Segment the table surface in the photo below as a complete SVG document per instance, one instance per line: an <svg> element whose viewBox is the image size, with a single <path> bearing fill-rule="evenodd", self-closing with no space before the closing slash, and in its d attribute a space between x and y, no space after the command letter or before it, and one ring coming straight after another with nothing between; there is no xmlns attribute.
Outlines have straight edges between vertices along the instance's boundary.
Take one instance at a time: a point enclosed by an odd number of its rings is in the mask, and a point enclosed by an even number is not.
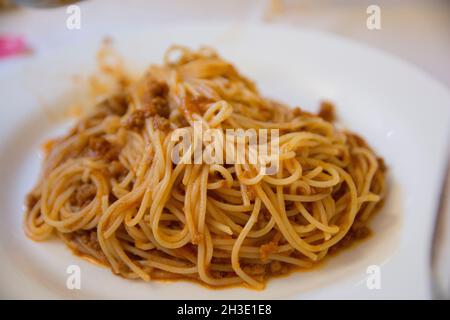
<svg viewBox="0 0 450 320"><path fill-rule="evenodd" d="M31 45L35 53L41 53L63 44L92 33L107 34L111 27L118 29L131 27L162 24L216 21L234 23L260 22L270 24L277 24L316 29L341 35L383 50L395 55L417 66L450 88L450 1L442 0L421 1L381 0L376 2L381 10L381 30L368 30L366 24L367 8L374 1L358 0L339 1L325 0L318 1L308 0L229 0L225 1L179 0L154 1L150 0L134 0L125 2L117 0L88 0L78 3L81 10L81 30L70 30L66 29L67 8L39 9L20 8L0 12L0 34L23 35ZM2 60L0 64L8 63L8 60Z"/></svg>

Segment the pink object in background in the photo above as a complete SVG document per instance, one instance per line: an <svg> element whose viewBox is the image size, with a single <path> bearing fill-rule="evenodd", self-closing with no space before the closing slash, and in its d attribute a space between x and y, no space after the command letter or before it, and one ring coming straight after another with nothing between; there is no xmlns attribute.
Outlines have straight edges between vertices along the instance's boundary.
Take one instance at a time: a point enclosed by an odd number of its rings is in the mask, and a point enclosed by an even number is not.
<svg viewBox="0 0 450 320"><path fill-rule="evenodd" d="M18 36L0 35L0 59L12 56L23 54L30 51L23 37Z"/></svg>

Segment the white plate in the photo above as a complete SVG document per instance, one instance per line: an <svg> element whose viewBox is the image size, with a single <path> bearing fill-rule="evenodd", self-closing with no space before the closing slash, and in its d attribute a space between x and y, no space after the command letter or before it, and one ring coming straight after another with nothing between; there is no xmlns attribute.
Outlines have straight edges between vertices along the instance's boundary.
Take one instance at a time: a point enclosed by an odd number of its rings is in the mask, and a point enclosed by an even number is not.
<svg viewBox="0 0 450 320"><path fill-rule="evenodd" d="M429 265L430 243L447 151L450 123L450 94L446 89L416 69L390 56L337 37L317 32L276 27L244 26L205 25L158 28L113 34L117 46L133 70L138 70L150 63L160 63L165 49L174 42L196 47L201 44L211 45L259 85L262 93L290 104L315 110L320 100L325 98L336 102L339 116L345 126L363 135L389 165L390 192L386 205L373 221L374 235L367 241L330 259L321 268L270 281L266 289L260 292L241 288L211 290L188 282L143 282L126 280L115 276L108 270L91 264L73 255L58 241L35 243L26 238L21 227L24 196L37 180L41 160L38 156L39 144L47 137L53 136L62 123L51 116L73 99L76 88L72 75L91 73L95 64L95 54L101 40L97 37L62 47L45 56L37 56L29 61L6 64L0 68L2 114L0 118L0 163L2 182L0 201L1 222L0 227L0 295L4 298L143 298L147 299L246 298L429 298L431 294ZM66 285L66 267L72 264L81 266L81 290L67 290ZM381 290L370 290L365 282L369 265L380 265Z"/></svg>

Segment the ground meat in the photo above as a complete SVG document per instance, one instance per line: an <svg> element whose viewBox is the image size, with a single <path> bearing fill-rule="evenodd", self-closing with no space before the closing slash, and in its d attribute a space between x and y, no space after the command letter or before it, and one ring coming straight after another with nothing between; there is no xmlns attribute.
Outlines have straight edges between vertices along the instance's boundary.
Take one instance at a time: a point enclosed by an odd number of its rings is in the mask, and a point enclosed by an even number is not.
<svg viewBox="0 0 450 320"><path fill-rule="evenodd" d="M77 207L82 207L84 206L92 200L96 194L96 189L95 185L88 183L89 184L84 184L79 186L72 195L71 200L71 204Z"/></svg>
<svg viewBox="0 0 450 320"><path fill-rule="evenodd" d="M272 253L275 252L278 246L277 245L274 241L271 241L267 243L260 246L260 257L262 261L267 260L268 256Z"/></svg>
<svg viewBox="0 0 450 320"><path fill-rule="evenodd" d="M97 234L95 231L88 231L86 232L80 232L80 234L78 236L79 240L85 245L90 248L96 251L101 251L101 248L98 241Z"/></svg>
<svg viewBox="0 0 450 320"><path fill-rule="evenodd" d="M217 279L221 279L228 278L233 276L233 273L228 272L224 271L221 271L211 270L210 273L213 278Z"/></svg>
<svg viewBox="0 0 450 320"><path fill-rule="evenodd" d="M255 200L256 196L256 191L253 186L248 186L247 189L247 195L251 201Z"/></svg>
<svg viewBox="0 0 450 320"><path fill-rule="evenodd" d="M89 140L88 146L93 155L97 156L101 156L107 153L112 147L111 143L102 137L90 137Z"/></svg>
<svg viewBox="0 0 450 320"><path fill-rule="evenodd" d="M183 99L180 109L181 112L187 120L191 120L193 114L202 114L202 113L200 109L200 105L191 98L187 97L188 98Z"/></svg>
<svg viewBox="0 0 450 320"><path fill-rule="evenodd" d="M157 115L153 117L153 126L155 130L168 131L170 128L170 124L169 120L163 117Z"/></svg>
<svg viewBox="0 0 450 320"><path fill-rule="evenodd" d="M272 261L270 264L270 272L273 273L279 273L281 271L282 267L281 263L278 261Z"/></svg>
<svg viewBox="0 0 450 320"><path fill-rule="evenodd" d="M191 103L196 104L198 109L202 111L202 112L206 111L207 105L212 103L215 101L211 99L204 96L196 96L191 98Z"/></svg>
<svg viewBox="0 0 450 320"><path fill-rule="evenodd" d="M154 115L158 115L165 118L169 118L170 114L170 109L168 101L164 98L160 97L154 97L142 102L143 103L143 108L146 117L149 117Z"/></svg>
<svg viewBox="0 0 450 320"><path fill-rule="evenodd" d="M301 117L299 116L306 117L312 117L316 116L314 114L303 110L299 107L297 107L292 110L292 116L295 117Z"/></svg>
<svg viewBox="0 0 450 320"><path fill-rule="evenodd" d="M145 118L146 118L144 110L136 110L125 120L124 125L124 127L131 130L138 130L142 128L144 126L145 122Z"/></svg>
<svg viewBox="0 0 450 320"><path fill-rule="evenodd" d="M192 244L197 244L201 242L203 238L202 234L198 233L199 232L194 232L194 234L192 236Z"/></svg>
<svg viewBox="0 0 450 320"><path fill-rule="evenodd" d="M142 108L145 112L145 117L149 117L154 115L158 115L162 117L168 118L170 114L170 109L168 101L167 96L169 89L166 83L158 81L150 77L147 81L147 85L145 89L141 100L142 104Z"/></svg>
<svg viewBox="0 0 450 320"><path fill-rule="evenodd" d="M270 220L272 216L270 212L266 208L262 208L261 210L262 216L263 216L265 221L269 221Z"/></svg>
<svg viewBox="0 0 450 320"><path fill-rule="evenodd" d="M97 157L102 159L107 162L113 161L113 160L117 159L120 152L120 148L112 144L104 138L100 136L90 137L88 144L88 150L87 152L89 156Z"/></svg>
<svg viewBox="0 0 450 320"><path fill-rule="evenodd" d="M69 247L73 249L75 253L82 256L87 255L94 258L102 263L107 263L106 257L101 249L98 239L96 230L79 230L72 233L65 234L65 236L69 242Z"/></svg>
<svg viewBox="0 0 450 320"><path fill-rule="evenodd" d="M149 77L148 82L148 94L154 97L164 97L168 94L169 88L165 82L159 81Z"/></svg>
<svg viewBox="0 0 450 320"><path fill-rule="evenodd" d="M242 270L246 273L250 275L264 275L266 272L266 266L262 264L250 264L242 267Z"/></svg>
<svg viewBox="0 0 450 320"><path fill-rule="evenodd" d="M119 116L123 116L126 112L128 108L128 104L129 100L128 96L124 94L116 94L106 99L99 104L98 103L97 107L100 111L104 111L107 114L114 114Z"/></svg>
<svg viewBox="0 0 450 320"><path fill-rule="evenodd" d="M379 168L383 173L387 171L387 167L383 158L379 157L377 157L377 161L379 166Z"/></svg>
<svg viewBox="0 0 450 320"><path fill-rule="evenodd" d="M318 114L318 116L325 120L325 121L332 122L335 120L335 108L333 104L329 102L325 101L323 102L322 102L320 106L320 110Z"/></svg>
<svg viewBox="0 0 450 320"><path fill-rule="evenodd" d="M360 240L367 238L370 234L371 232L369 228L363 223L359 221L356 220L344 238L335 245L331 247L329 251L330 253L334 253L343 248L347 248L351 246L355 241Z"/></svg>
<svg viewBox="0 0 450 320"><path fill-rule="evenodd" d="M370 230L365 224L358 221L356 221L351 228L349 232L351 235L353 239L358 240L363 239L370 235Z"/></svg>
<svg viewBox="0 0 450 320"><path fill-rule="evenodd" d="M118 180L122 180L120 179L125 176L127 172L127 170L122 164L120 161L115 160L110 163L108 167L108 172L110 175Z"/></svg>
<svg viewBox="0 0 450 320"><path fill-rule="evenodd" d="M172 121L178 128L182 128L190 126L188 121L183 114L178 114Z"/></svg>
<svg viewBox="0 0 450 320"><path fill-rule="evenodd" d="M290 267L288 265L284 264L282 264L281 269L279 272L279 274L286 274L290 271Z"/></svg>
<svg viewBox="0 0 450 320"><path fill-rule="evenodd" d="M118 159L119 155L121 151L121 148L118 146L113 146L107 153L102 156L102 159L106 162L110 162Z"/></svg>
<svg viewBox="0 0 450 320"><path fill-rule="evenodd" d="M143 128L145 124L145 120L148 118L153 117L153 127L158 130L167 131L170 127L170 123L168 119L167 120L168 114L164 112L162 112L163 115L158 114L152 110L148 109L143 110L135 110L125 122L124 127L131 130L139 130ZM164 115L167 115L167 117L163 116Z"/></svg>
<svg viewBox="0 0 450 320"><path fill-rule="evenodd" d="M40 199L33 194L32 193L28 193L25 200L25 205L28 210L31 210L36 204L38 201Z"/></svg>

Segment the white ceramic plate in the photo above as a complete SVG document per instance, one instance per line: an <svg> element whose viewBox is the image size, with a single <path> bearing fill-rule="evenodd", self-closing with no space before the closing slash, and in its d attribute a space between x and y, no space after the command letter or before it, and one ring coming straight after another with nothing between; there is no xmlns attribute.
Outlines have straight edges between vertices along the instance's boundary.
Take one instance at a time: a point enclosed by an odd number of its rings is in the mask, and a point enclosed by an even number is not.
<svg viewBox="0 0 450 320"><path fill-rule="evenodd" d="M337 37L317 32L276 27L248 26L213 26L207 25L172 27L112 34L118 48L132 69L140 70L150 63L160 63L165 49L173 42L193 46L204 44L212 46L258 84L264 94L290 104L315 110L320 99L328 99L336 103L341 122L347 127L363 135L389 165L390 192L386 205L373 221L374 236L361 244L328 260L325 266L309 272L297 273L270 282L265 290L260 292L242 288L211 290L188 282L143 282L126 280L115 276L108 270L91 264L75 256L59 241L35 243L26 238L21 228L24 196L36 181L39 171L39 145L46 138L54 135L65 124L54 118L75 96L77 88L72 75L92 73L100 41L98 37L62 47L45 56L39 55L27 61L6 64L0 67L0 91L2 110L0 118L0 162L2 185L0 196L0 295L4 298L114 298L177 299L208 298L226 299L321 298L427 298L431 297L429 263L431 239L447 151L450 123L450 94L445 88L414 68L388 55ZM81 267L81 290L66 289L67 267L73 263ZM381 289L370 290L367 285L367 267L374 264L380 267Z"/></svg>

